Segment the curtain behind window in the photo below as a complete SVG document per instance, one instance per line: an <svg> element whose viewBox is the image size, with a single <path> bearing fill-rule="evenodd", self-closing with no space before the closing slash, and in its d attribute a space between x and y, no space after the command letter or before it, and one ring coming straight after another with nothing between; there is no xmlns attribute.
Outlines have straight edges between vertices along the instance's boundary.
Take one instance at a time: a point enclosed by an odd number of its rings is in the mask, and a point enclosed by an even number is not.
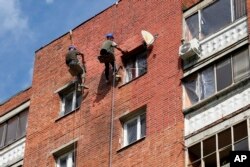
<svg viewBox="0 0 250 167"><path fill-rule="evenodd" d="M241 18L241 17L246 15L246 4L245 0L234 0L234 5L235 19L236 20L240 18Z"/></svg>

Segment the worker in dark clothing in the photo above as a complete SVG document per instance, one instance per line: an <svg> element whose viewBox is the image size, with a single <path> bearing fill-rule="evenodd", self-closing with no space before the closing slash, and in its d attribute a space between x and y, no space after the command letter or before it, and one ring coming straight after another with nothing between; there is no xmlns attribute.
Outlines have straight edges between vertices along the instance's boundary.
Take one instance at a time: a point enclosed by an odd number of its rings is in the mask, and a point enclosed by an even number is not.
<svg viewBox="0 0 250 167"><path fill-rule="evenodd" d="M89 89L88 88L88 87L84 85L85 81L86 69L85 65L84 54L78 51L75 46L71 45L68 50L69 50L67 54L66 55L66 63L69 68L70 73L74 76L76 76L79 84L78 86L78 90L82 90L81 88ZM78 55L82 56L81 57L81 62L80 64Z"/></svg>
<svg viewBox="0 0 250 167"><path fill-rule="evenodd" d="M112 68L114 73L118 72L117 71L115 63L114 48L115 48L122 52L123 54L124 52L121 48L120 49L117 45L113 40L114 40L113 34L111 33L110 33L106 35L107 40L104 41L101 48L100 52L101 56L104 56L109 57L108 60L109 58L108 62L105 62L105 73L106 83L110 82L109 81L109 67L111 63Z"/></svg>

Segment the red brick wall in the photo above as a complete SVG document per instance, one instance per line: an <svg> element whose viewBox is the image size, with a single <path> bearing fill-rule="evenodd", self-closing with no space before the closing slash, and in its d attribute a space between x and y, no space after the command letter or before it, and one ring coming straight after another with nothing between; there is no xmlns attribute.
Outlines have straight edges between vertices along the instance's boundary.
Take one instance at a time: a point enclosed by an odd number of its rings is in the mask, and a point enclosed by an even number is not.
<svg viewBox="0 0 250 167"><path fill-rule="evenodd" d="M5 114L11 110L14 109L23 103L27 101L31 98L32 89L30 88L27 89L22 91L12 97L6 101L1 104L0 105L0 116L4 115Z"/></svg>
<svg viewBox="0 0 250 167"><path fill-rule="evenodd" d="M182 0L182 9L185 10L186 10L197 3L201 1L204 1L202 0Z"/></svg>
<svg viewBox="0 0 250 167"><path fill-rule="evenodd" d="M112 87L104 82L103 65L98 62L97 57L100 46L104 39L104 34L114 31L115 41L126 49L134 45L130 39L137 38L135 45L139 45L142 41L138 39L141 30L145 29L153 34L159 34L159 38L155 41L153 49L148 58L148 70L146 74L128 84L115 88L114 129L112 153L112 164L117 167L127 166L184 167L183 136L183 119L181 98L182 96L180 80L182 73L178 50L182 36L182 1L150 0L122 0L117 6L113 6L73 30L73 41L80 51L84 51L87 69L87 79L86 84L90 87L82 104L80 110L61 119L56 121L59 115L60 105L60 98L54 91L72 80L65 64L64 56L70 43L69 34L64 35L36 52L33 83L32 87L33 91L29 117L29 122L24 167L33 167L54 166L54 160L51 151L74 139L79 137L77 152L77 166L88 167L109 166L109 146ZM122 129L119 117L125 113L133 111L143 105L147 105L147 134L145 139L123 150L117 151L122 147L119 142L122 138ZM122 65L120 52L116 52L117 65Z"/></svg>

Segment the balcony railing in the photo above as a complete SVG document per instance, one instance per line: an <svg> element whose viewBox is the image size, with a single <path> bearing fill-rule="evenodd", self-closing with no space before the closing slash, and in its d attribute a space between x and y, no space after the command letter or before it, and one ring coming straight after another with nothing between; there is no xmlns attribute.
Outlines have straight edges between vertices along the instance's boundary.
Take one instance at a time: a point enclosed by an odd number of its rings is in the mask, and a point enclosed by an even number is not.
<svg viewBox="0 0 250 167"><path fill-rule="evenodd" d="M200 42L201 48L202 50L201 55L201 59L203 59L212 55L217 52L222 50L231 45L237 42L245 37L247 37L248 33L247 22L247 18L245 17L241 19L240 19L224 29L220 31L201 41Z"/></svg>
<svg viewBox="0 0 250 167"><path fill-rule="evenodd" d="M25 145L25 138L24 138L20 140L7 147L0 151L0 167L5 166L9 166L23 159L24 155Z"/></svg>

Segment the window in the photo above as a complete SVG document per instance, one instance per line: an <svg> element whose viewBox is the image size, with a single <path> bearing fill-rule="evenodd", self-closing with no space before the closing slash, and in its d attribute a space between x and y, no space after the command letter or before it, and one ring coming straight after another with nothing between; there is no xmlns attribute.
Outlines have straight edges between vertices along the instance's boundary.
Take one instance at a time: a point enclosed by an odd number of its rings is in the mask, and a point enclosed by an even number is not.
<svg viewBox="0 0 250 167"><path fill-rule="evenodd" d="M124 123L124 146L126 146L140 139L146 135L146 114L144 113L142 114L132 118L125 122Z"/></svg>
<svg viewBox="0 0 250 167"><path fill-rule="evenodd" d="M82 93L76 90L73 83L70 86L60 92L59 93L62 101L61 106L61 115L65 115L76 109L80 107L82 98Z"/></svg>
<svg viewBox="0 0 250 167"><path fill-rule="evenodd" d="M190 40L193 38L203 39L208 36L215 33L220 30L224 28L233 22L242 17L246 15L246 4L245 0L217 0L208 6L199 10L195 13L185 19L185 25L186 23L185 32L185 39Z"/></svg>
<svg viewBox="0 0 250 167"><path fill-rule="evenodd" d="M191 105L195 104L200 101L207 98L216 93L243 79L248 77L250 73L249 54L247 47L244 47L226 56L227 58L220 61L205 68L200 71L193 74L183 79L184 91L184 108L190 107Z"/></svg>
<svg viewBox="0 0 250 167"><path fill-rule="evenodd" d="M25 136L26 132L27 122L28 113L28 109L20 113L14 117L11 118L5 122L1 124L0 125L0 148L8 145Z"/></svg>
<svg viewBox="0 0 250 167"><path fill-rule="evenodd" d="M138 51L134 54L130 54L129 56L123 57L123 61L125 66L125 83L126 83L146 73L147 69L147 54L146 50L140 50L138 53Z"/></svg>
<svg viewBox="0 0 250 167"><path fill-rule="evenodd" d="M58 157L57 160L56 165L57 163L57 167L74 167L75 165L75 156L74 151L70 151L72 152L69 152L65 154Z"/></svg>
<svg viewBox="0 0 250 167"><path fill-rule="evenodd" d="M210 137L192 146L188 147L188 158L189 162L188 163L188 167L216 167L217 165L217 160L219 163L219 167L223 167L225 165L229 164L230 160L230 151L235 150L248 151L249 149L247 126L247 121L244 121L240 123L229 128ZM204 162L204 165L201 163Z"/></svg>

